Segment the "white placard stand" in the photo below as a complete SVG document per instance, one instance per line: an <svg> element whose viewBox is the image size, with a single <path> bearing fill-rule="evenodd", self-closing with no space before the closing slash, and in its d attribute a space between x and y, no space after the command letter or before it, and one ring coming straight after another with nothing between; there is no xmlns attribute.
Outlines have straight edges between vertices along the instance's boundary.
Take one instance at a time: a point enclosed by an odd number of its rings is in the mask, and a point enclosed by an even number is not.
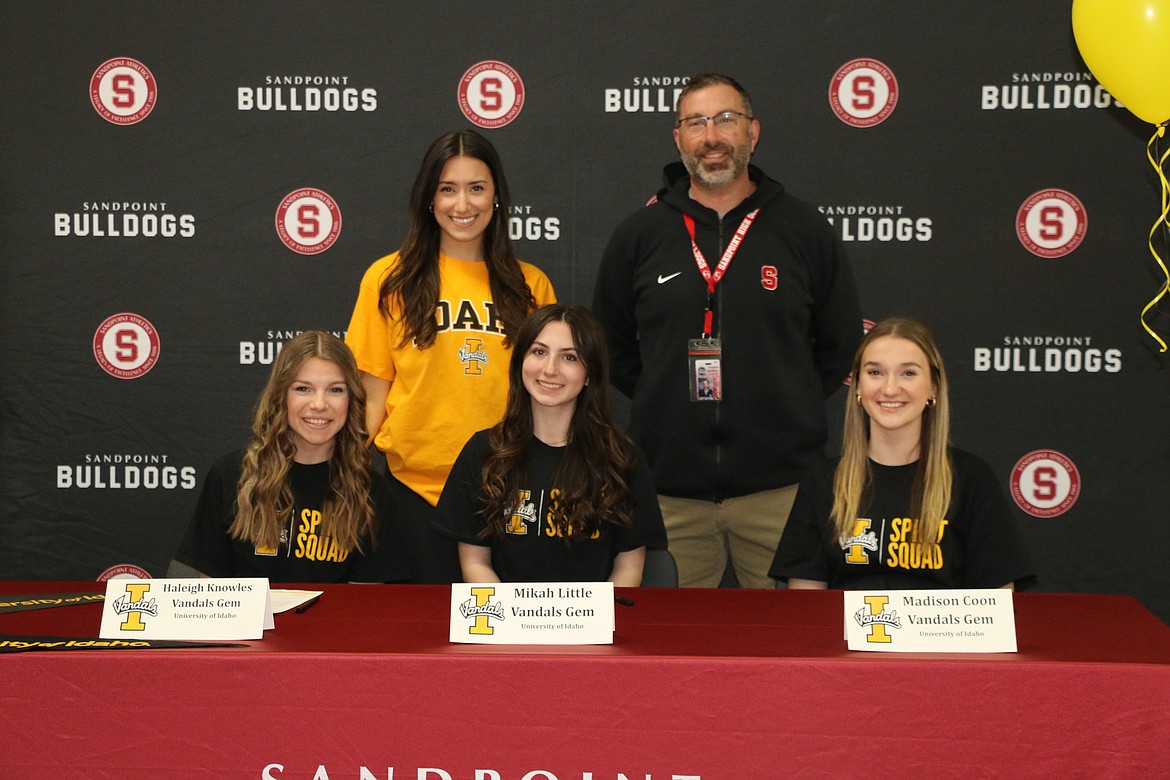
<svg viewBox="0 0 1170 780"><path fill-rule="evenodd" d="M956 652L989 653L1017 651L1013 604L1013 591L1009 589L966 589L952 590L844 591L844 616L849 650L892 652Z"/></svg>
<svg viewBox="0 0 1170 780"><path fill-rule="evenodd" d="M100 637L104 639L223 640L262 639L264 630L274 627L268 579L264 578L200 578L196 579L113 579L108 581L102 616Z"/></svg>
<svg viewBox="0 0 1170 780"><path fill-rule="evenodd" d="M460 583L452 585L450 627L450 641L458 643L571 645L576 644L612 644L615 625L613 584L609 582L557 582L553 583Z"/></svg>

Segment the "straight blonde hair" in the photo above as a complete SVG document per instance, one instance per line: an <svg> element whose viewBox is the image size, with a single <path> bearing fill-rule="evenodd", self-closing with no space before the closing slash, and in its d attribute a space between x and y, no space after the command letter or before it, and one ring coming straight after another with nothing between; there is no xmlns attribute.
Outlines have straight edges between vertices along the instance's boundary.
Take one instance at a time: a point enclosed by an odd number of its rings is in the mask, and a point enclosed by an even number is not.
<svg viewBox="0 0 1170 780"><path fill-rule="evenodd" d="M834 479L834 499L831 520L838 539L844 540L853 533L855 521L872 495L873 477L868 454L870 420L861 403L859 393L861 365L865 350L876 339L887 336L909 340L921 349L929 362L931 379L937 390L934 406L928 406L923 413L917 467L911 497L911 514L918 519L914 540L922 545L925 553L936 545L941 524L949 507L952 493L953 473L949 453L949 400L948 385L941 355L928 326L915 318L900 316L883 319L868 332L857 349L850 375L854 392L847 396L843 430L842 454Z"/></svg>

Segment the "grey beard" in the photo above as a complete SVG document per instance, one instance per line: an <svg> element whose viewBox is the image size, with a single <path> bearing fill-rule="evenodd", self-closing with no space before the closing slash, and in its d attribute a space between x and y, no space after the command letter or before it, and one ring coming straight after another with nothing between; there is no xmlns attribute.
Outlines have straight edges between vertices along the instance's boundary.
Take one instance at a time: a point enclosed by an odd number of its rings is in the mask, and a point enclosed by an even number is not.
<svg viewBox="0 0 1170 780"><path fill-rule="evenodd" d="M706 186L711 187L723 186L732 182L746 169L750 161L750 153L742 149L733 149L729 164L725 168L715 171L708 171L703 169L701 159L698 155L693 156L684 154L680 154L681 159L690 176Z"/></svg>

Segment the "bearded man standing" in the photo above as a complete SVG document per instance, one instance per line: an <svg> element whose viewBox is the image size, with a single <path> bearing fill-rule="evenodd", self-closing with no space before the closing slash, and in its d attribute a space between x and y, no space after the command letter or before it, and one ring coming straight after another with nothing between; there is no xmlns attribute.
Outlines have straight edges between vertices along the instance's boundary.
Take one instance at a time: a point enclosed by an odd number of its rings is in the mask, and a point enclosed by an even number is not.
<svg viewBox="0 0 1170 780"><path fill-rule="evenodd" d="M767 575L803 471L822 455L827 436L824 402L847 377L862 331L859 297L843 246L824 216L750 163L762 129L746 90L730 76L705 72L692 77L679 95L674 139L682 161L665 167L666 185L654 202L625 219L611 236L598 271L593 308L605 327L611 352L613 385L631 398L630 431L652 464L671 551L678 563L680 586L717 587L729 562L743 587L775 587Z"/></svg>

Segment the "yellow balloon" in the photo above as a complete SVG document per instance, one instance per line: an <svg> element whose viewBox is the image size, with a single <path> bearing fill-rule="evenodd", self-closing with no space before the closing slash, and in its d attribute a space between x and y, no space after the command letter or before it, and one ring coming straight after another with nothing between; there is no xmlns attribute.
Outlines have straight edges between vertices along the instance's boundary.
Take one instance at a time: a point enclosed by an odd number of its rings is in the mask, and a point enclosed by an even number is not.
<svg viewBox="0 0 1170 780"><path fill-rule="evenodd" d="M1135 115L1147 122L1160 125L1170 119L1170 0L1074 0L1072 8L1072 25L1077 46L1086 64L1102 86Z"/></svg>

